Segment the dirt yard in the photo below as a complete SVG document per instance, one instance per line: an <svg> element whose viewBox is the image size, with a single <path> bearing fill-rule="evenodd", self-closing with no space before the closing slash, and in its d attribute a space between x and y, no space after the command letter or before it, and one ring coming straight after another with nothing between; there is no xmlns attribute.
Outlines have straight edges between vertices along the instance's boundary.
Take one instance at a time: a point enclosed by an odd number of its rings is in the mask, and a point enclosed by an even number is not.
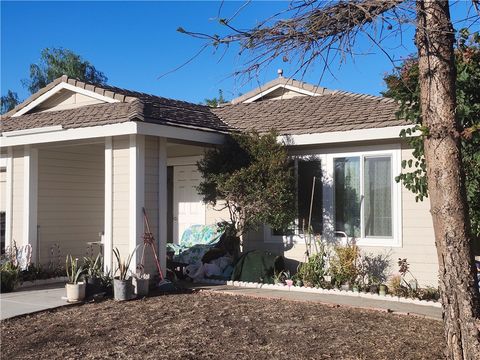
<svg viewBox="0 0 480 360"><path fill-rule="evenodd" d="M204 291L199 293L159 296L123 303L116 303L110 300L99 303L75 306L1 322L1 359L98 359L105 358L130 359L349 359L443 359L442 323L438 321L378 312L326 306L316 304L251 298L242 296L223 295Z"/></svg>

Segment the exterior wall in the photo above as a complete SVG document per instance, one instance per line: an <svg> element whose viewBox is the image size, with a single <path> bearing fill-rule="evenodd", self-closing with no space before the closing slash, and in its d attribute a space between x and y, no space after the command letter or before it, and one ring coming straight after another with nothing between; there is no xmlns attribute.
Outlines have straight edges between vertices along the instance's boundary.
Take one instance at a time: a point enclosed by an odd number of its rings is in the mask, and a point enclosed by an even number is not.
<svg viewBox="0 0 480 360"><path fill-rule="evenodd" d="M300 96L307 96L307 95L291 90L283 88L278 88L280 89L275 90L272 92L267 94L263 97L255 101L270 100L288 99Z"/></svg>
<svg viewBox="0 0 480 360"><path fill-rule="evenodd" d="M402 221L402 238L400 247L378 246L365 246L361 247L363 253L374 254L388 254L391 260L391 266L390 270L392 274L398 272L397 258L407 258L410 265L410 269L419 282L420 286L438 286L438 262L434 239L433 224L429 210L430 206L428 199L422 202L415 202L415 195L402 186L401 191ZM244 246L245 251L256 249L266 250L276 254L284 255L288 259L293 259L291 269L295 269L296 264L305 260L305 253L306 247L303 241L294 242L289 240L282 241L270 238L268 229L261 228L257 231L252 231L245 237ZM412 150L403 145L401 152L402 161L413 158Z"/></svg>
<svg viewBox="0 0 480 360"><path fill-rule="evenodd" d="M112 141L113 154L112 186L112 241L113 249L118 248L122 257L127 257L129 253L129 231L130 205L129 201L130 171L129 151L130 145L128 136L123 136L119 137L114 137ZM113 260L114 265L116 260Z"/></svg>
<svg viewBox="0 0 480 360"><path fill-rule="evenodd" d="M45 101L37 107L36 111L42 112L45 111L54 111L70 109L76 108L88 105L103 103L101 101L79 93L75 93L71 91L67 90L63 90Z"/></svg>
<svg viewBox="0 0 480 360"><path fill-rule="evenodd" d="M68 254L80 258L89 254L87 242L95 242L100 241L100 234L104 229L104 145L92 145L57 147L51 147L39 150L38 161L38 222L40 258L39 262L47 265L50 261L59 262L63 265L64 257ZM92 246L95 255L99 250L99 246ZM55 244L59 245L60 255ZM50 253L53 248L53 257Z"/></svg>
<svg viewBox="0 0 480 360"><path fill-rule="evenodd" d="M23 210L24 204L24 147L16 147L13 149L12 172L12 235L12 239L16 244L18 246L26 245L28 240L23 238L23 220L24 214Z"/></svg>

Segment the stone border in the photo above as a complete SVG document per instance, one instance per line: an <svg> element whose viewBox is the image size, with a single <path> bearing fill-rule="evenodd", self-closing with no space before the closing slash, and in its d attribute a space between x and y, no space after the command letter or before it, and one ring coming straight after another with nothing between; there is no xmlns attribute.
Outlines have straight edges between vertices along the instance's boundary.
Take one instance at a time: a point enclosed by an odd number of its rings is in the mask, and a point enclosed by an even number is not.
<svg viewBox="0 0 480 360"><path fill-rule="evenodd" d="M351 296L356 297L360 297L375 300L396 302L441 308L441 303L433 300L424 300L405 298L388 294L384 296L383 295L349 291L337 289L329 289L293 286L289 287L286 285L256 283L254 282L228 281L209 279L203 279L201 282L214 285L225 285L237 287L252 288L285 291L291 291L329 295Z"/></svg>
<svg viewBox="0 0 480 360"><path fill-rule="evenodd" d="M66 277L58 277L46 279L42 279L31 281L26 281L15 287L15 290L31 287L38 286L46 285L64 282L66 283L68 281L68 277L64 276Z"/></svg>

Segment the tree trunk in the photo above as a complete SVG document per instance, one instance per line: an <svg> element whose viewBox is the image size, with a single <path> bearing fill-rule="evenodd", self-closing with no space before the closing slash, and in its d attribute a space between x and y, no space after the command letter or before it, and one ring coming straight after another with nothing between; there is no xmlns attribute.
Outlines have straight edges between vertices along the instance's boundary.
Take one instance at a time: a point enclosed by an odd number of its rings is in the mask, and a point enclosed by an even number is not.
<svg viewBox="0 0 480 360"><path fill-rule="evenodd" d="M463 172L461 164L459 128L455 118L456 103L454 53L453 49L454 35L449 12L449 4L447 0L417 0L417 27L416 42L419 58L420 103L422 111L422 122L428 131L424 141L424 150L427 166L428 187L439 263L439 281L447 346L446 352L449 359L480 359L480 325L479 314L480 298L477 284L475 280L475 269L472 238L470 232Z"/></svg>

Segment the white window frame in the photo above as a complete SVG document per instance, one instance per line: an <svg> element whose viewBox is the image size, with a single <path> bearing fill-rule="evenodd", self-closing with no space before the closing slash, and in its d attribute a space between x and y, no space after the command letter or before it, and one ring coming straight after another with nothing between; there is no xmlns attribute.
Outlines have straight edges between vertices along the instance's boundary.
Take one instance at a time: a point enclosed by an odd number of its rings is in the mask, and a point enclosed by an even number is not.
<svg viewBox="0 0 480 360"><path fill-rule="evenodd" d="M401 173L401 150L400 145L392 147L383 149L376 147L367 148L360 150L345 152L336 152L327 155L327 167L326 180L332 185L325 188L327 195L329 203L324 205L327 214L332 214L332 218L324 217L324 234L330 238L334 237L335 223L334 215L335 211L334 195L335 193L334 170L334 160L338 158L351 157L359 157L360 161L360 177L361 199L360 221L361 225L361 234L360 238L355 238L357 245L362 246L402 247L401 204L401 184L395 181L395 177ZM392 194L392 237L366 237L364 225L364 173L365 159L369 157L379 157L381 156L387 156L391 158L392 174L391 184Z"/></svg>
<svg viewBox="0 0 480 360"><path fill-rule="evenodd" d="M360 157L360 178L362 193L364 188L364 178L363 173L365 157L386 156L391 157L392 175L392 237L364 237L364 205L362 200L361 213L361 237L355 239L358 246L385 247L402 247L402 184L395 181L395 177L401 173L401 148L400 144L388 144L386 145L377 145L311 150L296 155L297 158L309 157L314 155L321 161L323 192L323 232L322 237L329 242L335 242L341 239L335 236L335 221L334 216L335 212L334 195L334 159L345 157ZM287 244L304 243L305 239L303 235L298 234L292 235L273 235L272 229L268 226L264 226L264 243L280 243Z"/></svg>

